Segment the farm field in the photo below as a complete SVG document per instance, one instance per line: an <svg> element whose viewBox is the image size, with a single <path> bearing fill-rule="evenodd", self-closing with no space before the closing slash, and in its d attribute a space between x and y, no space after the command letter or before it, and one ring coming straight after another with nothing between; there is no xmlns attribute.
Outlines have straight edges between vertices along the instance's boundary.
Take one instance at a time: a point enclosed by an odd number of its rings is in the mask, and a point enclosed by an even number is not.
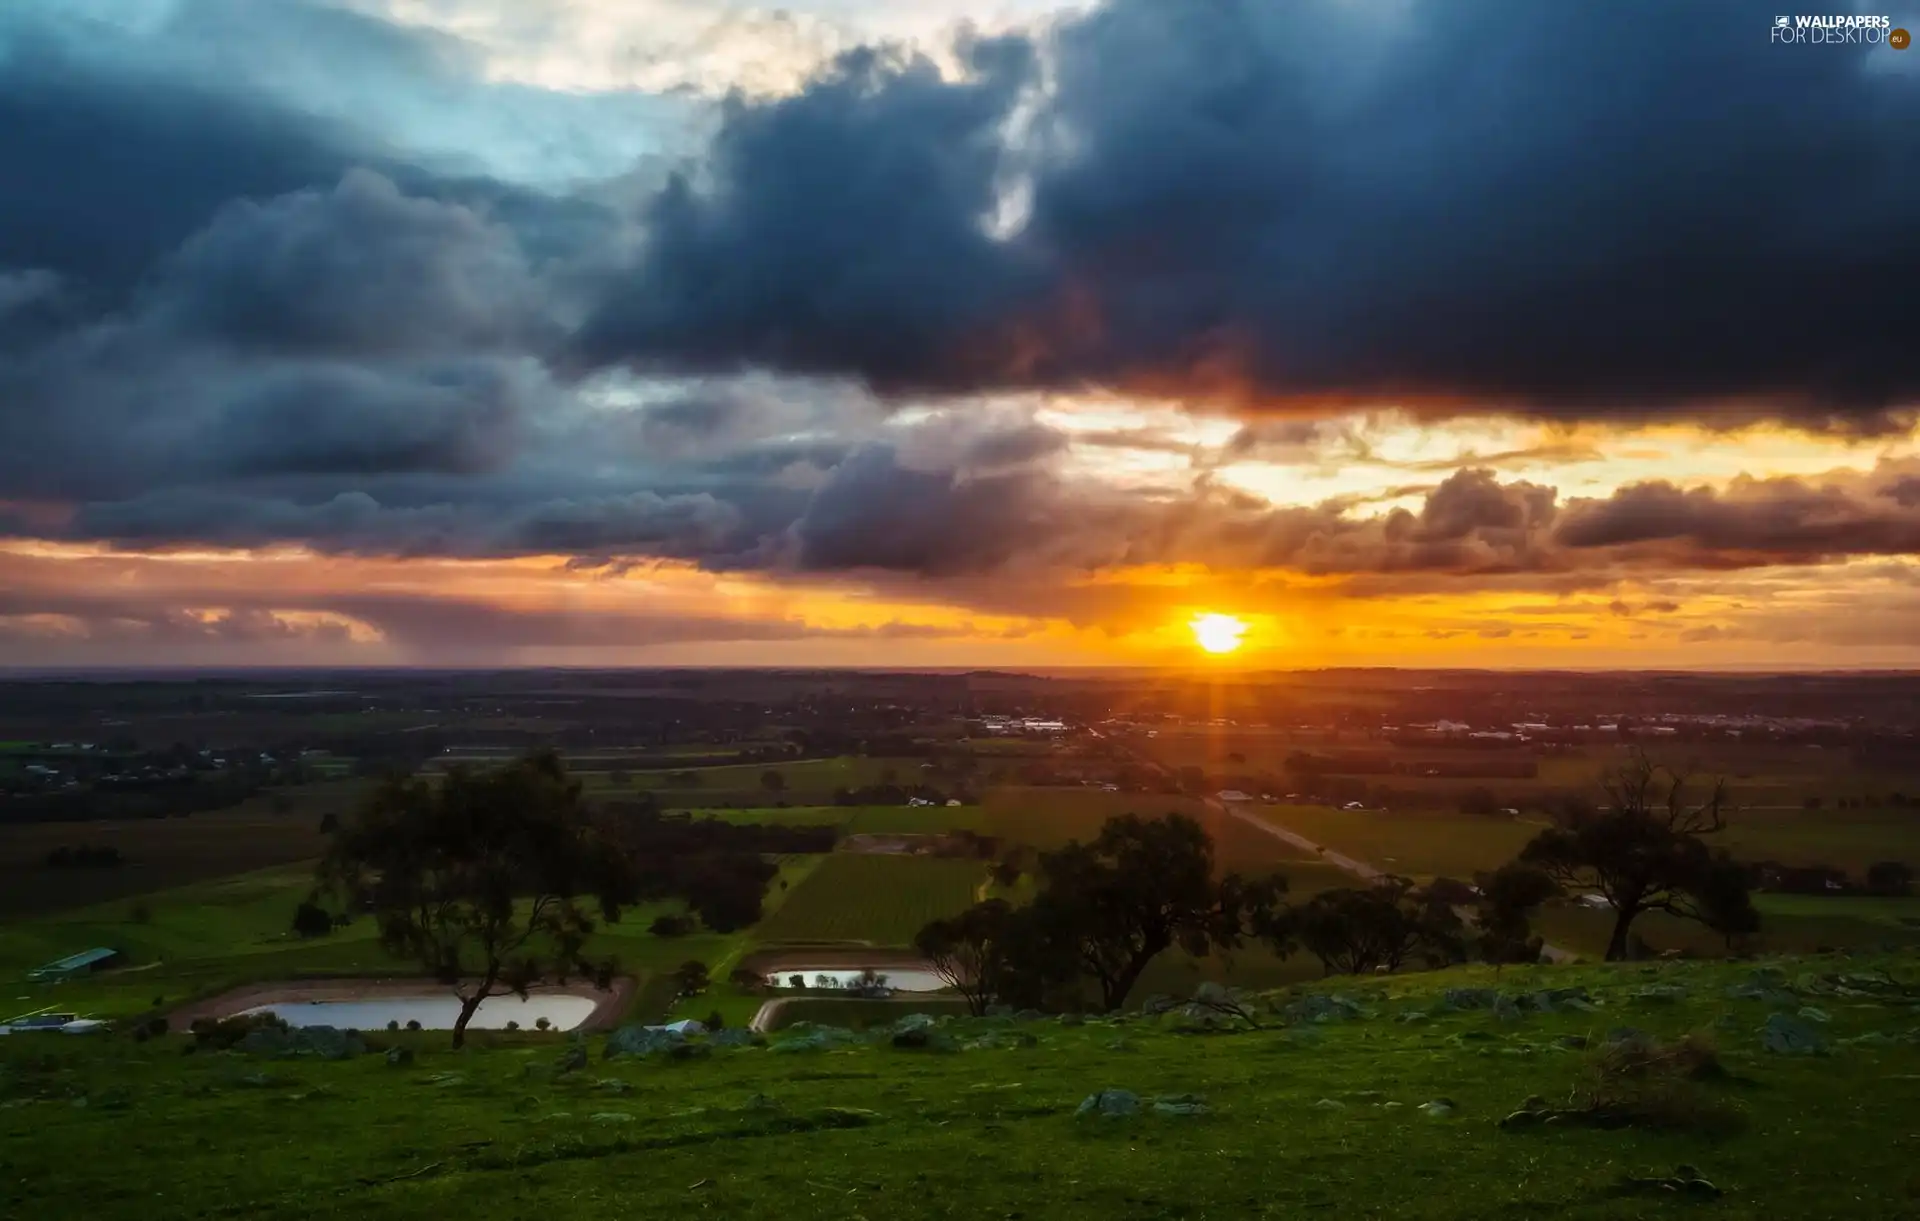
<svg viewBox="0 0 1920 1221"><path fill-rule="evenodd" d="M1469 880L1475 872L1494 869L1512 859L1543 826L1524 821L1444 813L1383 813L1375 811L1346 811L1323 806L1264 806L1253 803L1246 808L1258 817L1296 832L1317 843L1385 870L1424 880L1441 875Z"/></svg>
<svg viewBox="0 0 1920 1221"><path fill-rule="evenodd" d="M275 790L224 810L204 811L180 818L74 822L0 823L0 917L83 906L320 856L326 842L318 829L324 814L344 815L362 798L368 781L342 780ZM117 847L126 862L116 868L51 869L45 865L46 855L56 847L84 845Z"/></svg>
<svg viewBox="0 0 1920 1221"><path fill-rule="evenodd" d="M926 923L969 907L985 877L985 864L976 861L880 854L837 853L824 859L804 884L795 888L781 908L757 927L754 938L760 942L864 942L879 946L907 946Z"/></svg>
<svg viewBox="0 0 1920 1221"><path fill-rule="evenodd" d="M1729 813L1727 829L1713 838L1717 844L1748 860L1774 860L1793 865L1825 865L1842 869L1859 879L1873 862L1887 860L1902 860L1920 870L1920 809L1836 810L1746 810Z"/></svg>
<svg viewBox="0 0 1920 1221"><path fill-rule="evenodd" d="M1045 850L1061 846L1071 840L1089 841L1097 836L1106 819L1131 812L1150 819L1169 813L1184 813L1198 820L1215 840L1216 860L1222 869L1251 874L1267 873L1305 859L1298 849L1233 817L1222 815L1199 800L1177 795L1113 793L1086 787L1009 786L988 791L982 802L986 834Z"/></svg>
<svg viewBox="0 0 1920 1221"><path fill-rule="evenodd" d="M1753 898L1762 915L1761 931L1751 942L1755 952L1805 954L1827 949L1877 950L1890 946L1920 946L1920 925L1910 926L1859 904L1874 904L1876 900L1761 894ZM1612 912L1556 903L1540 910L1535 929L1550 942L1591 958L1603 956L1612 924ZM1703 926L1661 913L1647 913L1636 920L1632 931L1658 950L1678 949L1716 958L1729 952L1724 938ZM1917 904L1912 910L1920 916L1920 900L1894 901Z"/></svg>

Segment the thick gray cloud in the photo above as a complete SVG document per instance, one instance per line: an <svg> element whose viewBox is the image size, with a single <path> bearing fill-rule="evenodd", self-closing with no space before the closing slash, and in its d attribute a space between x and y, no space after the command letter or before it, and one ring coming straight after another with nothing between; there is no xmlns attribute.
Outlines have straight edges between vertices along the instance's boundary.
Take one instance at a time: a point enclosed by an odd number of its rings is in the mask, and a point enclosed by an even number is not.
<svg viewBox="0 0 1920 1221"><path fill-rule="evenodd" d="M1407 398L1436 411L1493 407L1608 418L1690 413L1727 421L1767 415L1871 429L1920 395L1920 366L1908 357L1913 284L1920 273L1920 172L1905 151L1920 84L1887 49L1770 46L1767 16L1730 0L1690 6L1681 31L1671 6L1650 0L1603 6L1420 2L1395 6L1110 0L1041 43L999 41L971 78L946 81L920 61L851 56L800 96L732 108L714 148L707 187L676 183L647 212L652 241L578 337L583 358L684 370L764 366L862 376L883 389L966 391L1097 382L1215 395L1252 406ZM1002 241L984 230L1007 184L1024 180L1025 223ZM998 140L1039 86L1039 61L1052 64L1026 143Z"/></svg>

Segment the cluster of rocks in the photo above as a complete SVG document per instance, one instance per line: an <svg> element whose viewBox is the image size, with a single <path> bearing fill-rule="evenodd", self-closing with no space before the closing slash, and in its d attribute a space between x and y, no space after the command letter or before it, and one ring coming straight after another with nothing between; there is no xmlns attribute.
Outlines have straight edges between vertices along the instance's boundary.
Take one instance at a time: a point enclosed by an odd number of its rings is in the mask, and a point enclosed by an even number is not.
<svg viewBox="0 0 1920 1221"><path fill-rule="evenodd" d="M248 1032L236 1045L236 1049L244 1054L279 1059L309 1057L333 1061L351 1059L366 1052L365 1044L357 1034L328 1026L286 1027L260 1026Z"/></svg>
<svg viewBox="0 0 1920 1221"><path fill-rule="evenodd" d="M1192 1094L1169 1095L1155 1099L1149 1104L1134 1092L1121 1089L1104 1089L1086 1097L1076 1110L1076 1118L1095 1118L1108 1119L1125 1118L1140 1114L1144 1104L1155 1114L1176 1117L1191 1117L1207 1115L1212 1111L1204 1097Z"/></svg>

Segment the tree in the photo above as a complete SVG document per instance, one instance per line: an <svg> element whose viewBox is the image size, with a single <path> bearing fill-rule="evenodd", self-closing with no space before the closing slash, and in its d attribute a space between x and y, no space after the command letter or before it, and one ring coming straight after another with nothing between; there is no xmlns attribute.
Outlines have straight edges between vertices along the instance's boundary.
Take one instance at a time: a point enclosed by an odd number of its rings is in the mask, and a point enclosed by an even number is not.
<svg viewBox="0 0 1920 1221"><path fill-rule="evenodd" d="M1537 962L1544 947L1543 939L1532 934L1532 916L1540 905L1560 892L1558 884L1542 871L1516 862L1511 862L1490 874L1480 874L1476 879L1480 892L1476 905L1475 922L1479 930L1479 951L1482 958L1491 963Z"/></svg>
<svg viewBox="0 0 1920 1221"><path fill-rule="evenodd" d="M370 899L385 950L412 959L454 991L462 1006L453 1030L453 1046L462 1047L467 1026L484 999L506 991L524 997L537 982L586 972L599 987L609 985L613 963L589 963L584 950L596 924L590 910L612 922L633 896L626 860L597 831L586 814L579 784L568 777L558 757L547 751L483 773L457 767L440 780L390 777L338 835L321 867L322 882L351 900Z"/></svg>
<svg viewBox="0 0 1920 1221"><path fill-rule="evenodd" d="M705 992L710 984L708 969L705 964L697 960L688 960L675 969L674 976L680 987L681 994L687 996L699 995Z"/></svg>
<svg viewBox="0 0 1920 1221"><path fill-rule="evenodd" d="M1760 916L1752 902L1747 868L1726 853L1717 853L1705 869L1693 895L1699 910L1699 921L1722 935L1730 949L1760 929Z"/></svg>
<svg viewBox="0 0 1920 1221"><path fill-rule="evenodd" d="M1008 966L1009 928L1015 912L1005 900L993 899L976 904L953 917L932 921L921 929L913 943L944 983L962 996L972 1016L983 1016L1002 990Z"/></svg>
<svg viewBox="0 0 1920 1221"><path fill-rule="evenodd" d="M1866 877L1868 889L1875 895L1886 897L1904 897L1912 891L1913 870L1901 861L1881 861L1869 866Z"/></svg>
<svg viewBox="0 0 1920 1221"><path fill-rule="evenodd" d="M1703 801L1690 800L1685 777L1639 753L1605 779L1608 807L1597 812L1571 811L1564 825L1542 832L1522 850L1519 862L1537 867L1567 889L1600 892L1616 915L1605 958L1613 962L1630 956L1632 923L1646 911L1660 911L1709 925L1729 914L1733 874L1719 870L1704 838L1724 829L1725 781L1717 781Z"/></svg>
<svg viewBox="0 0 1920 1221"><path fill-rule="evenodd" d="M1040 942L1071 946L1082 969L1098 983L1104 1008L1121 1008L1143 970L1157 955L1176 945L1198 958L1213 948L1237 948L1252 923L1285 890L1284 878L1250 883L1234 874L1215 879L1213 841L1197 821L1185 815L1171 814L1150 821L1131 814L1109 819L1091 845L1074 842L1041 858L1042 891L1032 906Z"/></svg>
<svg viewBox="0 0 1920 1221"><path fill-rule="evenodd" d="M786 787L786 780L784 775L776 770L770 769L762 773L760 780L761 786L770 793L778 794L784 791Z"/></svg>
<svg viewBox="0 0 1920 1221"><path fill-rule="evenodd" d="M329 811L320 820L318 829L320 834L325 835L334 834L339 830L340 820L336 813Z"/></svg>
<svg viewBox="0 0 1920 1221"><path fill-rule="evenodd" d="M762 973L746 967L738 967L731 971L728 978L730 982L737 991L750 994L761 992L766 985L766 979Z"/></svg>
<svg viewBox="0 0 1920 1221"><path fill-rule="evenodd" d="M1380 969L1397 970L1416 954L1437 966L1463 956L1462 922L1451 906L1416 888L1410 878L1386 877L1368 888L1342 888L1322 892L1294 910L1282 926L1322 963L1324 973L1360 974Z"/></svg>
<svg viewBox="0 0 1920 1221"><path fill-rule="evenodd" d="M297 907L292 920L292 930L303 938L312 938L330 934L334 928L333 916L310 898L301 902Z"/></svg>

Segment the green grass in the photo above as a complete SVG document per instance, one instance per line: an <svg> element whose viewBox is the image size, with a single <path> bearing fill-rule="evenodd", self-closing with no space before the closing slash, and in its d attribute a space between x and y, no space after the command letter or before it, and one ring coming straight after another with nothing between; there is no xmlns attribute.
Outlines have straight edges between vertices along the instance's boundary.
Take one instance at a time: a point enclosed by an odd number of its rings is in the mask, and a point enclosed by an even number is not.
<svg viewBox="0 0 1920 1221"><path fill-rule="evenodd" d="M800 887L790 894L782 907L758 926L757 937L763 942L864 942L879 946L906 946L929 921L960 911L972 903L978 887L985 881L985 867L976 861L895 855L839 853L827 858Z"/></svg>
<svg viewBox="0 0 1920 1221"><path fill-rule="evenodd" d="M558 1055L559 1038L487 1035L462 1054L432 1036L402 1036L419 1060L396 1070L376 1055L338 1064L179 1054L177 1037L141 1046L125 1039L0 1039L0 1210L11 1216L158 1221L215 1216L402 1221L431 1218L835 1218L1285 1218L1312 1216L1470 1221L1541 1216L1613 1221L1694 1214L1741 1221L1913 1216L1914 1168L1905 1137L1920 1114L1920 1045L1902 1040L1913 1014L1808 996L1832 1012L1828 1038L1891 1033L1891 1046L1842 1046L1826 1058L1765 1055L1757 1035L1770 1007L1724 997L1745 966L1677 963L1657 967L1467 970L1330 985L1367 1003L1371 1016L1352 1023L1196 1039L1146 1024L1033 1025L1034 1048L933 1054L870 1045L802 1056L743 1049L685 1063L601 1059L593 1043L589 1069L559 1079L539 1070ZM1746 1122L1732 1134L1552 1127L1506 1132L1498 1121L1531 1094L1562 1101L1589 1073L1586 1056L1554 1046L1560 1035L1598 1036L1620 1024L1668 1037L1710 1029L1733 1080L1701 1088ZM1401 1024L1393 1015L1432 1009L1439 989L1463 984L1523 988L1587 985L1604 1006L1599 1013L1535 1015L1508 1025L1479 1010ZM1102 1088L1205 1096L1212 1115L1076 1120L1080 1099ZM1663 1175L1689 1163L1727 1194L1712 1204L1609 1194L1620 1174ZM1685 988L1679 1002L1650 1006L1631 994L1650 982ZM1786 964L1788 976L1874 966L1831 961ZM1452 1118L1431 1119L1416 1108L1440 1096L1457 1104ZM1913 958L1880 963L1916 978Z"/></svg>
<svg viewBox="0 0 1920 1221"><path fill-rule="evenodd" d="M1857 879L1863 878L1868 866L1880 860L1902 860L1920 869L1920 810L1738 810L1728 815L1728 829L1714 838L1717 846L1723 846L1745 860L1770 859L1797 865L1822 864L1844 869Z"/></svg>

